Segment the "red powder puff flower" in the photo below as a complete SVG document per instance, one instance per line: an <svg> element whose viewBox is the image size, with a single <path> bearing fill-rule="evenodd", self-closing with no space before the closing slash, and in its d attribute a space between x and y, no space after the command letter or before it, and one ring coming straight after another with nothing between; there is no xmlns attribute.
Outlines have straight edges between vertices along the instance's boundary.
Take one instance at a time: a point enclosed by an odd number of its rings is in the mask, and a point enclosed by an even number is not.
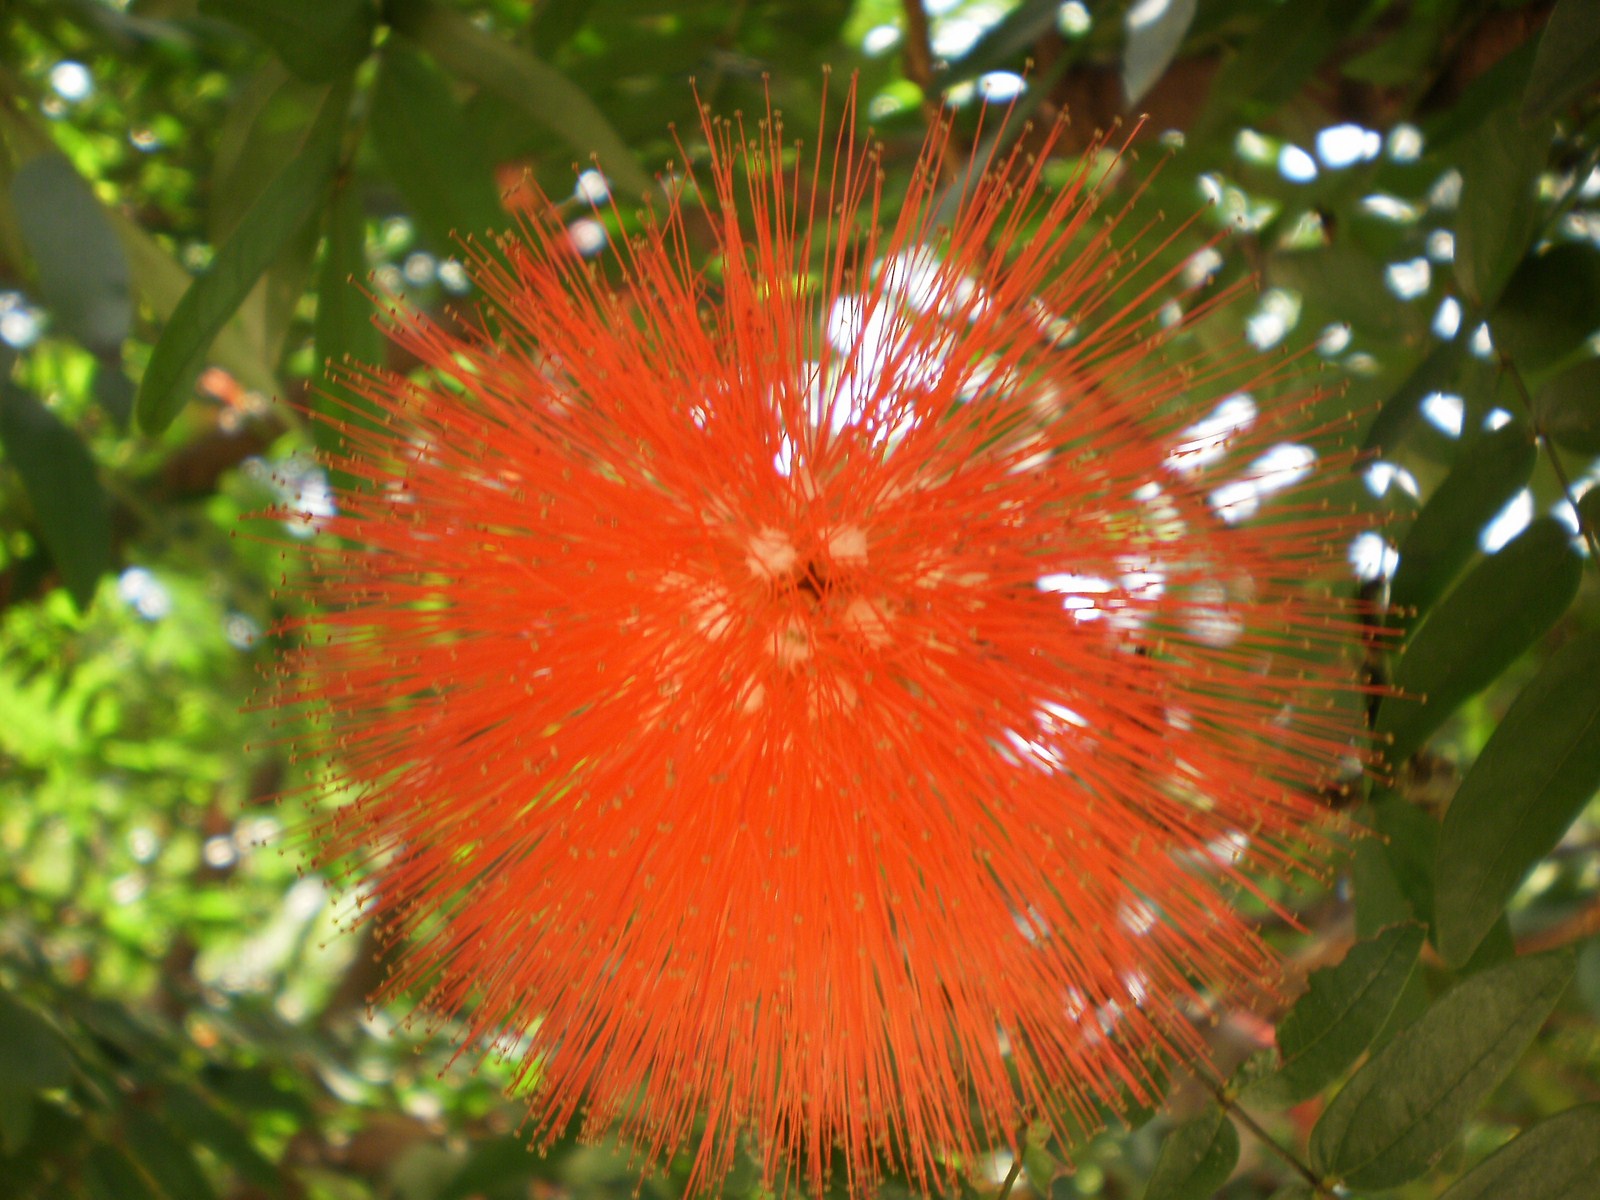
<svg viewBox="0 0 1600 1200"><path fill-rule="evenodd" d="M1056 188L1042 179L1056 136L967 170L932 136L892 229L879 228L881 164L845 134L818 151L786 143L771 113L756 135L708 120L706 166L604 267L578 258L553 210L530 214L525 237L474 257L487 305L471 333L399 313L394 337L429 369L418 382L370 369L353 382L382 420L349 426L339 466L368 485L341 497L292 691L326 714L332 778L350 796L323 828L327 859L356 859L371 912L404 946L391 985L458 1019L464 1043L508 1048L536 1090L536 1132L617 1126L647 1162L696 1146L695 1187L724 1176L742 1139L774 1176L822 1182L836 1160L859 1187L893 1166L928 1188L1032 1121L1093 1123L1100 1106L1151 1097L1163 1059L1199 1057L1203 997L1268 979L1274 960L1228 899L1252 869L1286 870L1320 808L1312 796L1353 762L1348 649L1362 622L1333 592L1352 520L1314 497L1316 455L1302 443L1310 401L1262 398L1284 369L1249 350L1203 355L1173 308L1178 272L1141 266L1084 168Z"/></svg>

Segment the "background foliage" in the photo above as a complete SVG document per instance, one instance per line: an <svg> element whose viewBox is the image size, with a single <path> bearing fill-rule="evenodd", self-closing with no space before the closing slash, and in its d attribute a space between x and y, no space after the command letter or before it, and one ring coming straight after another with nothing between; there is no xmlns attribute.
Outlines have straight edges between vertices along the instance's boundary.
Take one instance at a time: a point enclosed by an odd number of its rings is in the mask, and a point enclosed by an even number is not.
<svg viewBox="0 0 1600 1200"><path fill-rule="evenodd" d="M1600 1197L1600 600L1595 555L1600 495L1600 1L1586 0L812 0L6 0L0 7L0 1101L0 1196L186 1200L375 1197L427 1200L633 1193L638 1173L608 1148L559 1143L547 1157L526 1152L496 1067L364 1003L383 966L319 879L300 876L274 796L302 781L292 738L248 702L279 648L265 631L295 606L296 553L331 500L298 404L318 404L319 364L348 354L405 369L371 325L373 305L395 297L437 312L469 292L454 234L508 228L504 199L533 182L564 203L580 253L618 236L696 118L694 92L721 112L761 110L767 87L794 132L816 121L825 65L856 73L895 193L934 110L948 104L969 141L985 101L1009 97L1043 120L1070 109L1076 153L1096 126L1149 113L1127 189L1161 167L1143 203L1180 216L1211 205L1178 252L1220 284L1250 279L1222 331L1308 352L1373 452L1359 476L1387 531L1352 548L1352 584L1393 599L1398 640L1371 668L1406 691L1374 707L1393 773L1340 800L1380 835L1359 841L1329 887L1283 896L1300 927L1274 929L1305 996L1290 1009L1224 997L1213 1039L1229 1081L1179 1080L1165 1112L1069 1149L1031 1132L968 1169L968 1191L1126 1197L1370 1195ZM279 500L303 517L273 526L251 515ZM619 206L592 208L600 186L595 155ZM643 1187L677 1195L682 1177L670 1170ZM756 1176L740 1171L726 1191L749 1195Z"/></svg>

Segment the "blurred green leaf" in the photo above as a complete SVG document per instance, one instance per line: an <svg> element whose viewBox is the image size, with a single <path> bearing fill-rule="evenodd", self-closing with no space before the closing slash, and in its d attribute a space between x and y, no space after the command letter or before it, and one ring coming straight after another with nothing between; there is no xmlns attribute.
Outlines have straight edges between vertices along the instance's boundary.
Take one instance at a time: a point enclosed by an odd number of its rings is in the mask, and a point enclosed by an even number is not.
<svg viewBox="0 0 1600 1200"><path fill-rule="evenodd" d="M989 71L1010 68L1056 25L1060 0L1022 0L996 23L989 26L972 46L936 78L938 85L943 88L974 79Z"/></svg>
<svg viewBox="0 0 1600 1200"><path fill-rule="evenodd" d="M1532 1125L1448 1188L1439 1200L1600 1200L1600 1103L1572 1108Z"/></svg>
<svg viewBox="0 0 1600 1200"><path fill-rule="evenodd" d="M1466 141L1461 157L1462 188L1455 242L1455 271L1464 295L1480 308L1491 309L1521 261L1531 241L1539 219L1537 177L1549 151L1548 132L1544 127L1532 132L1520 127L1515 111L1506 105L1494 111Z"/></svg>
<svg viewBox="0 0 1600 1200"><path fill-rule="evenodd" d="M275 177L300 150L306 134L326 96L327 89L289 74L276 60L271 60L239 86L218 132L218 145L210 164L206 230L212 243L224 242Z"/></svg>
<svg viewBox="0 0 1600 1200"><path fill-rule="evenodd" d="M326 213L327 228L318 280L314 341L318 367L327 372L314 386L312 404L320 418L310 424L318 449L330 454L343 450L343 438L337 423L350 421L373 410L338 372L343 364L382 365L384 338L374 323L374 308L362 286L367 268L365 253L365 222L360 195L352 180L343 181ZM356 482L338 471L335 481L340 487L352 487Z"/></svg>
<svg viewBox="0 0 1600 1200"><path fill-rule="evenodd" d="M165 1122L151 1112L138 1107L124 1109L127 1148L131 1154L168 1200L215 1200L216 1193L197 1162L191 1148L177 1137Z"/></svg>
<svg viewBox="0 0 1600 1200"><path fill-rule="evenodd" d="M1491 315L1490 324L1495 345L1525 373L1538 373L1567 357L1584 353L1586 339L1600 328L1600 248L1586 244L1562 242L1522 261L1512 276Z"/></svg>
<svg viewBox="0 0 1600 1200"><path fill-rule="evenodd" d="M0 989L0 1148L8 1155L15 1154L27 1143L33 1128L33 1095L39 1091L67 1086L71 1082L73 1062L64 1037L53 1024L31 1007Z"/></svg>
<svg viewBox="0 0 1600 1200"><path fill-rule="evenodd" d="M1557 0L1539 40L1532 72L1522 99L1521 118L1525 125L1533 125L1553 115L1600 76L1600 0Z"/></svg>
<svg viewBox="0 0 1600 1200"><path fill-rule="evenodd" d="M1449 474L1425 503L1400 545L1400 559L1391 587L1391 603L1397 608L1425 613L1446 589L1477 548L1480 531L1529 480L1537 455L1531 432L1522 422L1514 422L1467 443Z"/></svg>
<svg viewBox="0 0 1600 1200"><path fill-rule="evenodd" d="M620 196L635 200L653 191L655 186L633 153L586 94L560 72L529 53L477 28L466 16L428 0L392 0L387 14L397 29L411 37L448 70L495 93L567 142L585 163L591 155L596 157Z"/></svg>
<svg viewBox="0 0 1600 1200"><path fill-rule="evenodd" d="M1286 1107L1317 1094L1365 1052L1386 1022L1413 971L1425 936L1422 926L1402 923L1351 947L1340 964L1311 973L1307 990L1281 1022L1276 1035L1282 1063L1277 1071L1251 1084L1242 1095L1246 1101Z"/></svg>
<svg viewBox="0 0 1600 1200"><path fill-rule="evenodd" d="M1197 1116L1174 1129L1165 1139L1145 1192L1145 1200L1206 1200L1227 1181L1237 1163L1240 1147L1238 1135L1233 1123L1218 1105L1212 1104Z"/></svg>
<svg viewBox="0 0 1600 1200"><path fill-rule="evenodd" d="M1464 338L1438 344L1408 373L1400 384L1384 398L1382 405L1363 439L1362 449L1369 451L1390 452L1420 417L1420 402L1428 393L1444 390L1454 377L1465 352ZM1280 256L1279 262L1290 256Z"/></svg>
<svg viewBox="0 0 1600 1200"><path fill-rule="evenodd" d="M1553 848L1569 825L1600 786L1600 632L1592 632L1558 650L1518 696L1460 786L1443 820L1436 871L1435 942L1446 961L1457 965L1468 959L1526 873Z"/></svg>
<svg viewBox="0 0 1600 1200"><path fill-rule="evenodd" d="M133 308L129 265L116 234L87 184L64 156L43 153L22 164L11 181L11 197L19 227L38 271L41 297L61 326L96 355L107 357L117 354L131 327Z"/></svg>
<svg viewBox="0 0 1600 1200"><path fill-rule="evenodd" d="M1125 95L1130 106L1136 104L1157 81L1171 63L1194 19L1197 0L1168 0L1151 18L1148 4L1134 4L1125 16L1127 35L1123 53L1122 75Z"/></svg>
<svg viewBox="0 0 1600 1200"><path fill-rule="evenodd" d="M266 43L295 74L313 83L328 83L353 71L368 54L377 21L377 7L373 0L199 0L199 12L221 18L249 31Z"/></svg>
<svg viewBox="0 0 1600 1200"><path fill-rule="evenodd" d="M95 461L77 433L29 393L0 376L0 446L19 475L33 507L41 538L80 612L90 606L100 577L110 571L112 564L110 503L101 483Z"/></svg>
<svg viewBox="0 0 1600 1200"><path fill-rule="evenodd" d="M1215 77L1203 115L1196 125L1196 136L1210 137L1232 116L1274 106L1291 96L1324 59L1336 50L1344 33L1359 19L1361 5L1354 0L1305 0L1299 3L1276 6L1260 19Z"/></svg>
<svg viewBox="0 0 1600 1200"><path fill-rule="evenodd" d="M370 134L390 176L406 199L432 248L442 256L455 252L464 238L484 240L491 231L506 228L509 219L500 202L489 157L472 128L467 124L446 80L404 37L392 37L385 45L371 101Z"/></svg>
<svg viewBox="0 0 1600 1200"><path fill-rule="evenodd" d="M11 1087L36 1091L66 1086L71 1081L72 1059L62 1033L41 1014L4 991L0 991L0 1082Z"/></svg>
<svg viewBox="0 0 1600 1200"><path fill-rule="evenodd" d="M89 1200L156 1200L155 1195L134 1163L118 1148L103 1143L94 1146L87 1155L83 1169L83 1184Z"/></svg>
<svg viewBox="0 0 1600 1200"><path fill-rule="evenodd" d="M210 270L195 280L180 300L155 347L134 403L141 429L153 435L165 429L184 407L214 337L238 308L262 274L321 205L334 174L343 133L348 89L332 87L297 157L290 160L241 221L234 233L218 250Z"/></svg>
<svg viewBox="0 0 1600 1200"><path fill-rule="evenodd" d="M1592 359L1559 374L1539 388L1533 396L1533 412L1539 429L1563 447L1586 454L1600 454L1600 359Z"/></svg>
<svg viewBox="0 0 1600 1200"><path fill-rule="evenodd" d="M239 1125L196 1090L177 1085L167 1092L165 1110L171 1121L234 1170L240 1178L273 1195L280 1190L281 1181L277 1167L261 1153Z"/></svg>
<svg viewBox="0 0 1600 1200"><path fill-rule="evenodd" d="M122 241L132 267L135 291L159 318L170 319L194 281L192 276L148 233L127 217L114 211L108 214ZM243 386L265 392L272 391L276 382L272 365L267 362L264 350L252 342L244 320L237 314L225 323L215 339L209 357L239 380ZM248 311L253 298L242 306Z"/></svg>
<svg viewBox="0 0 1600 1200"><path fill-rule="evenodd" d="M1385 753L1393 763L1403 762L1468 698L1492 682L1561 616L1577 593L1582 571L1582 557L1573 549L1569 529L1554 518L1541 518L1494 555L1477 564L1434 609L1406 643L1392 682L1399 693L1384 698L1376 716L1375 733L1393 738Z"/></svg>
<svg viewBox="0 0 1600 1200"><path fill-rule="evenodd" d="M1592 532L1600 530L1600 487L1589 488L1579 499L1576 507L1582 527Z"/></svg>
<svg viewBox="0 0 1600 1200"><path fill-rule="evenodd" d="M1312 1168L1320 1175L1336 1178L1353 1188L1388 1188L1417 1177L1457 1135L1463 1122L1517 1063L1570 981L1574 961L1568 952L1517 959L1466 978L1371 1058L1330 1103L1312 1132L1309 1145Z"/></svg>

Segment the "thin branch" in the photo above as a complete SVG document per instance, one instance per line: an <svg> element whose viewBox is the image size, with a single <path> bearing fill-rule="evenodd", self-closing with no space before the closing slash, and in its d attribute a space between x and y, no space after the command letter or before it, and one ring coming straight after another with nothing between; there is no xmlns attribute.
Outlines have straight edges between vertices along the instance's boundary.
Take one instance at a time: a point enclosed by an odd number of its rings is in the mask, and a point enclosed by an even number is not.
<svg viewBox="0 0 1600 1200"><path fill-rule="evenodd" d="M1226 1113L1244 1127L1262 1144L1288 1164L1312 1189L1317 1196L1333 1200L1335 1193L1328 1183L1317 1176L1311 1168L1294 1153L1280 1143L1230 1096L1225 1087L1207 1072L1201 1071L1198 1076Z"/></svg>
<svg viewBox="0 0 1600 1200"><path fill-rule="evenodd" d="M903 69L908 80L917 86L923 96L923 113L931 128L939 114L938 89L934 81L934 58L932 49L930 25L922 0L902 0L905 26L905 42L903 54Z"/></svg>
<svg viewBox="0 0 1600 1200"><path fill-rule="evenodd" d="M1567 502L1571 508L1580 534L1588 545L1593 563L1600 570L1600 535L1585 519L1578 505L1571 481L1555 445L1547 433L1539 424L1530 393L1517 367L1509 355L1502 352L1499 358L1500 368L1512 380L1520 399L1532 422L1538 442L1542 446Z"/></svg>
<svg viewBox="0 0 1600 1200"><path fill-rule="evenodd" d="M1002 1181L995 1200L1007 1200L1021 1174L1023 1167L1023 1160L1020 1152L1015 1155L1006 1175Z"/></svg>

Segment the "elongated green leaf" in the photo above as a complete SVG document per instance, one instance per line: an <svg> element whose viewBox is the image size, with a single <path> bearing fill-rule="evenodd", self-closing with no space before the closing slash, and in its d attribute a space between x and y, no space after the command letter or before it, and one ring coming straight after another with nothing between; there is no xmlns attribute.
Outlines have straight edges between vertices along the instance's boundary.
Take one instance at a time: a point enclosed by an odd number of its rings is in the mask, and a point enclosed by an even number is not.
<svg viewBox="0 0 1600 1200"><path fill-rule="evenodd" d="M349 180L337 192L328 209L323 257L318 278L314 341L318 362L326 372L313 392L313 405L320 418L311 424L317 447L328 454L344 449L340 423L350 422L373 410L338 374L344 363L374 365L382 363L383 339L374 322L374 309L361 285L367 269L365 254L365 222L359 193ZM340 472L333 481L342 488L353 486L356 482Z"/></svg>
<svg viewBox="0 0 1600 1200"><path fill-rule="evenodd" d="M429 242L438 253L452 253L459 237L481 237L508 224L493 178L489 155L465 120L444 78L406 39L397 37L386 43L372 98L370 125L373 140L389 174L404 195Z"/></svg>
<svg viewBox="0 0 1600 1200"><path fill-rule="evenodd" d="M1400 559L1391 587L1391 602L1399 609L1426 611L1445 590L1474 552L1481 528L1524 486L1532 473L1537 451L1529 429L1518 421L1478 438L1462 452L1451 471L1422 508L1400 547Z"/></svg>
<svg viewBox="0 0 1600 1200"><path fill-rule="evenodd" d="M156 1200L155 1195L136 1166L122 1151L110 1145L100 1144L90 1150L83 1167L83 1183L88 1200Z"/></svg>
<svg viewBox="0 0 1600 1200"><path fill-rule="evenodd" d="M1459 339L1437 345L1383 401L1379 411L1363 440L1363 450L1384 452L1396 446L1420 417L1422 399L1431 392L1444 390L1455 376L1465 351L1464 341Z"/></svg>
<svg viewBox="0 0 1600 1200"><path fill-rule="evenodd" d="M1591 488L1580 497L1576 506L1580 521L1585 529L1592 531L1600 530L1600 488Z"/></svg>
<svg viewBox="0 0 1600 1200"><path fill-rule="evenodd" d="M1168 0L1153 16L1151 4L1133 5L1126 16L1127 36L1123 56L1123 74L1124 92L1129 104L1136 104L1163 74L1179 49L1195 15L1196 0Z"/></svg>
<svg viewBox="0 0 1600 1200"><path fill-rule="evenodd" d="M152 237L125 215L113 211L108 214L128 255L133 271L134 287L140 299L152 309L158 318L169 320L193 282L193 278L175 258ZM266 393L276 385L272 364L267 364L264 349L252 343L242 312L226 322L213 343L208 358L229 372L245 387ZM252 297L242 305L242 311L250 308L256 299Z"/></svg>
<svg viewBox="0 0 1600 1200"><path fill-rule="evenodd" d="M1587 243L1558 243L1524 259L1517 267L1489 318L1495 347L1511 358L1524 375L1542 375L1550 368L1571 357L1586 354L1585 341L1600 325L1600 249Z"/></svg>
<svg viewBox="0 0 1600 1200"><path fill-rule="evenodd" d="M1572 1108L1534 1124L1452 1185L1439 1200L1600 1200L1600 1105L1592 1104Z"/></svg>
<svg viewBox="0 0 1600 1200"><path fill-rule="evenodd" d="M1582 453L1600 454L1600 359L1592 359L1557 375L1538 390L1533 399L1533 409L1540 429L1560 445Z"/></svg>
<svg viewBox="0 0 1600 1200"><path fill-rule="evenodd" d="M219 248L210 270L195 280L178 303L152 353L134 404L140 427L151 434L162 432L184 407L214 337L234 313L266 269L320 206L335 172L349 90L337 86L330 91L298 157L292 158L247 213L229 239Z"/></svg>
<svg viewBox="0 0 1600 1200"><path fill-rule="evenodd" d="M1592 632L1556 652L1515 701L1467 775L1444 817L1436 870L1435 941L1444 958L1453 965L1467 961L1525 874L1555 846L1564 832L1600 786L1600 632Z"/></svg>
<svg viewBox="0 0 1600 1200"><path fill-rule="evenodd" d="M1524 123L1531 125L1553 115L1600 75L1600 0L1558 0L1540 37L1532 73L1523 96L1521 114Z"/></svg>
<svg viewBox="0 0 1600 1200"><path fill-rule="evenodd" d="M76 432L29 393L0 376L0 445L21 479L32 504L40 536L75 603L81 611L91 604L99 578L110 570L112 559L110 505L92 456Z"/></svg>
<svg viewBox="0 0 1600 1200"><path fill-rule="evenodd" d="M1353 945L1339 965L1314 972L1308 979L1308 989L1279 1025L1277 1039L1282 1060L1278 1071L1252 1084L1243 1094L1249 1101L1286 1107L1315 1095L1347 1069L1370 1045L1386 1022L1414 969L1425 935L1421 925L1404 923L1385 930L1373 938Z"/></svg>
<svg viewBox="0 0 1600 1200"><path fill-rule="evenodd" d="M314 122L327 90L290 74L273 60L240 85L219 132L217 150L211 162L206 220L208 236L215 245L224 242L287 162L299 153L308 127Z"/></svg>
<svg viewBox="0 0 1600 1200"><path fill-rule="evenodd" d="M1230 1176L1237 1162L1240 1146L1237 1130L1219 1106L1212 1104L1196 1117L1173 1130L1165 1140L1146 1189L1145 1200L1207 1200Z"/></svg>
<svg viewBox="0 0 1600 1200"><path fill-rule="evenodd" d="M1491 114L1465 143L1461 166L1463 181L1456 237L1455 263L1457 278L1466 297L1486 311L1492 308L1531 242L1538 219L1536 181L1549 149L1548 131L1542 128L1536 133L1520 128L1515 110L1505 106Z"/></svg>
<svg viewBox="0 0 1600 1200"><path fill-rule="evenodd" d="M1368 807L1368 815L1372 826L1381 837L1380 850L1391 869L1394 879L1416 919L1431 925L1433 905L1433 870L1436 857L1439 823L1428 811L1387 789L1375 789Z"/></svg>
<svg viewBox="0 0 1600 1200"><path fill-rule="evenodd" d="M133 311L130 274L126 256L97 199L66 157L49 152L32 158L18 169L11 183L12 201L18 224L39 275L40 294L58 322L92 352L105 357L117 352L130 331Z"/></svg>
<svg viewBox="0 0 1600 1200"><path fill-rule="evenodd" d="M620 192L642 197L654 189L651 178L639 165L631 150L585 93L560 72L529 53L500 40L474 26L466 16L428 0L392 0L386 14L397 29L411 37L448 70L495 93L567 142L583 161L594 155Z"/></svg>
<svg viewBox="0 0 1600 1200"><path fill-rule="evenodd" d="M1576 595L1583 561L1573 548L1567 527L1550 517L1534 523L1498 553L1476 565L1432 612L1407 642L1392 681L1401 694L1385 698L1377 714L1376 733L1393 738L1387 752L1391 762L1401 763L1468 698L1493 681L1560 617Z"/></svg>
<svg viewBox="0 0 1600 1200"><path fill-rule="evenodd" d="M168 1125L152 1113L142 1108L130 1108L125 1115L128 1150L170 1200L214 1200L216 1193L204 1175L189 1146L179 1139Z"/></svg>
<svg viewBox="0 0 1600 1200"><path fill-rule="evenodd" d="M34 1091L66 1086L71 1080L72 1060L63 1036L51 1022L31 1007L0 990L0 1083L12 1088Z"/></svg>
<svg viewBox="0 0 1600 1200"><path fill-rule="evenodd" d="M166 1113L171 1121L236 1171L241 1178L269 1191L276 1190L281 1181L277 1167L259 1151L241 1127L197 1091L184 1087L176 1087L166 1094Z"/></svg>
<svg viewBox="0 0 1600 1200"><path fill-rule="evenodd" d="M199 0L201 13L225 19L257 36L271 48L292 72L313 83L327 83L352 72L368 54L378 15L375 0Z"/></svg>
<svg viewBox="0 0 1600 1200"><path fill-rule="evenodd" d="M41 1090L66 1086L71 1080L72 1060L63 1037L50 1022L32 1008L0 990L0 1149L7 1155L14 1155L28 1143L34 1127L34 1094Z"/></svg>
<svg viewBox="0 0 1600 1200"><path fill-rule="evenodd" d="M1566 987L1574 969L1572 955L1562 952L1517 959L1467 977L1375 1055L1331 1102L1313 1130L1309 1145L1313 1170L1359 1189L1396 1186L1423 1173L1437 1154L1456 1137L1463 1122L1517 1063Z"/></svg>

